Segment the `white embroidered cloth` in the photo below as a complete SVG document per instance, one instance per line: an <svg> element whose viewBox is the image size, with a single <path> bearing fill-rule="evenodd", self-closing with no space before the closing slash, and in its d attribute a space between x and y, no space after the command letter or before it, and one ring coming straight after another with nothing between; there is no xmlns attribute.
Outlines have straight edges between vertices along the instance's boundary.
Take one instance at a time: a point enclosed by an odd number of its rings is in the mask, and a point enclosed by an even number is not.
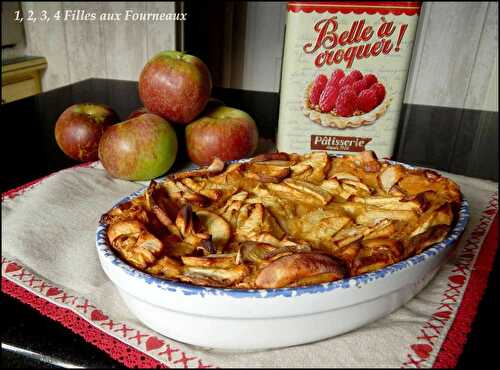
<svg viewBox="0 0 500 370"><path fill-rule="evenodd" d="M386 317L352 332L316 343L275 350L241 354L205 351L171 340L143 326L126 307L116 290L101 268L95 246L95 233L99 217L123 197L141 188L143 184L114 179L109 176L97 161L89 167L77 167L58 172L33 185L16 192L4 194L2 201L2 274L3 278L56 305L67 308L99 329L170 367L429 367L433 366L456 316L484 239L497 212L498 196L498 183L444 173L457 182L470 205L471 219L461 239L454 258L445 264L436 276L422 292L403 307Z"/></svg>

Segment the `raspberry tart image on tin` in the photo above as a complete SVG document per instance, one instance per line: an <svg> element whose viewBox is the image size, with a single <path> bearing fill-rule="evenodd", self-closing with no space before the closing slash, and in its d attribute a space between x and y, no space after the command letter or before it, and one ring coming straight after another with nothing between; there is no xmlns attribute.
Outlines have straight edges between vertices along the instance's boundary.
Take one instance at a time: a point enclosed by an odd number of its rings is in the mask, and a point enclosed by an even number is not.
<svg viewBox="0 0 500 370"><path fill-rule="evenodd" d="M359 70L352 70L348 75L341 69L336 69L329 78L323 74L319 74L307 87L305 91L303 110L304 114L314 122L326 127L332 127L342 129L350 127L357 127L374 123L377 119L385 113L390 103L391 99L384 86L373 73L363 75Z"/></svg>

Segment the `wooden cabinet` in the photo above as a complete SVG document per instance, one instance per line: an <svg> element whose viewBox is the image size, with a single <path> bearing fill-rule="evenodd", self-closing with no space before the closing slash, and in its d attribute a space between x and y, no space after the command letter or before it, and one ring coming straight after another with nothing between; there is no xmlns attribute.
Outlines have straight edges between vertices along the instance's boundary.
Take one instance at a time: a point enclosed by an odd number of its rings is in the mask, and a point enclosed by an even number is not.
<svg viewBox="0 0 500 370"><path fill-rule="evenodd" d="M2 104L17 100L40 93L42 92L41 83L41 74L47 67L46 59L42 57L25 57L2 62Z"/></svg>

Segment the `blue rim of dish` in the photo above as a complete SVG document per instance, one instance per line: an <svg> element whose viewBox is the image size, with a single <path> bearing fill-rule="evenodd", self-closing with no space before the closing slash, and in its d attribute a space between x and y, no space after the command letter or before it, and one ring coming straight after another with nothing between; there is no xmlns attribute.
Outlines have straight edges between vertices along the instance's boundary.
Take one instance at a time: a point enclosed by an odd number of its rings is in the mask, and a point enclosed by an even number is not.
<svg viewBox="0 0 500 370"><path fill-rule="evenodd" d="M433 256L437 255L455 243L463 232L469 220L470 215L468 202L463 196L458 213L458 218L454 227L444 240L428 248L421 253L373 272L331 282L314 285L290 288L256 289L217 288L194 285L176 281L163 279L143 272L131 266L118 257L108 245L106 239L106 225L100 222L96 233L96 247L100 255L129 275L141 280L149 285L154 285L161 289L186 295L197 295L202 296L209 295L228 296L234 298L254 298L291 297L306 294L322 293L338 289L344 289L354 287L360 287L366 284L423 262ZM114 207L126 202L142 194L148 188L145 186L119 201ZM400 164L409 169L419 169L413 166L390 160L382 160L391 164ZM243 161L230 161L234 163ZM164 177L156 180L161 181Z"/></svg>

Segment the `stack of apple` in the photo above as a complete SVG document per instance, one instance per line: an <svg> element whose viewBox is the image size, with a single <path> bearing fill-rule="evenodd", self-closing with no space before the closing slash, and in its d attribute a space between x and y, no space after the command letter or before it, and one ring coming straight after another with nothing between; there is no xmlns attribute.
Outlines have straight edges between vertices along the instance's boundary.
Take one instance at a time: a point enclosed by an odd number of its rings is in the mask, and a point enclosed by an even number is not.
<svg viewBox="0 0 500 370"><path fill-rule="evenodd" d="M178 148L177 138L172 125L185 125L186 146L188 155L193 162L199 165L207 165L216 157L224 161L239 159L251 156L257 147L258 133L254 120L246 113L240 110L225 106L221 103L207 105L211 95L212 85L210 72L202 60L194 56L175 51L166 51L158 54L145 65L139 77L139 95L144 107L132 112L126 121L118 123L118 116L109 106L88 103L73 105L63 112L56 123L55 130L56 141L63 152L75 160L86 161L100 159L103 166L111 176L129 180L148 180L165 174L175 161Z"/></svg>

